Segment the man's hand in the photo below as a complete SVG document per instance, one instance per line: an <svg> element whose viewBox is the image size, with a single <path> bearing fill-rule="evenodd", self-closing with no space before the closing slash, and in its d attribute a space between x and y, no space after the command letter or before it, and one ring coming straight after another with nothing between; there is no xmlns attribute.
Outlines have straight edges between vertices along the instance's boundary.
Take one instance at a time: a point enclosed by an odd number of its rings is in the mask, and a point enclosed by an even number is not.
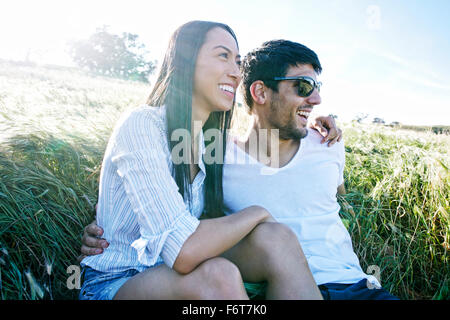
<svg viewBox="0 0 450 320"><path fill-rule="evenodd" d="M103 253L103 249L108 247L109 243L104 239L100 238L103 234L103 229L97 225L95 221L88 225L84 228L84 233L82 239L81 254L78 258L78 263L87 256L91 255L95 255Z"/></svg>
<svg viewBox="0 0 450 320"><path fill-rule="evenodd" d="M310 127L316 130L323 136L321 143L328 142L328 146L330 147L337 142L341 141L342 137L342 130L337 127L334 118L330 116L320 116L315 118L315 119L310 125Z"/></svg>

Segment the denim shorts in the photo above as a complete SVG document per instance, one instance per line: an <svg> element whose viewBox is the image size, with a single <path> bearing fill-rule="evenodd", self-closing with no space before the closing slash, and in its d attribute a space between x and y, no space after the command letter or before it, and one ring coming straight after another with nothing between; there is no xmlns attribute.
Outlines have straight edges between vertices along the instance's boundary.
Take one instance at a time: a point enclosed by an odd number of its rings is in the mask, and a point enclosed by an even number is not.
<svg viewBox="0 0 450 320"><path fill-rule="evenodd" d="M126 270L127 271L113 273L107 272L101 272L87 266L84 266L82 273L83 283L80 290L79 299L82 300L112 300L122 285L129 279L140 272L134 269Z"/></svg>

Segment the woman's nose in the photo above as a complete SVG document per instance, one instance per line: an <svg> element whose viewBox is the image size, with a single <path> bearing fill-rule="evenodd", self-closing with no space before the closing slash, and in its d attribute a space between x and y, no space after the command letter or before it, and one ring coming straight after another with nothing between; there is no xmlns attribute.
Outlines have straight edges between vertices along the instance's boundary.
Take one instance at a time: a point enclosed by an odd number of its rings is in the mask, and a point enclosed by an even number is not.
<svg viewBox="0 0 450 320"><path fill-rule="evenodd" d="M232 77L237 79L239 83L241 76L240 70L238 66L237 66L235 67L234 67L230 70L228 74Z"/></svg>

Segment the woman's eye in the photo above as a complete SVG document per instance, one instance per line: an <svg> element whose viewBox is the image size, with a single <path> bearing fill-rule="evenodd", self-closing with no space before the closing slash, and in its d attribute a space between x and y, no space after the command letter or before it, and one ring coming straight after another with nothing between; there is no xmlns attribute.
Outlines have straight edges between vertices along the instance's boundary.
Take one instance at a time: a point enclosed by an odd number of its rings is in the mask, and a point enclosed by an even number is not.
<svg viewBox="0 0 450 320"><path fill-rule="evenodd" d="M228 53L224 52L225 53L221 53L219 56L223 57L227 59L228 59Z"/></svg>

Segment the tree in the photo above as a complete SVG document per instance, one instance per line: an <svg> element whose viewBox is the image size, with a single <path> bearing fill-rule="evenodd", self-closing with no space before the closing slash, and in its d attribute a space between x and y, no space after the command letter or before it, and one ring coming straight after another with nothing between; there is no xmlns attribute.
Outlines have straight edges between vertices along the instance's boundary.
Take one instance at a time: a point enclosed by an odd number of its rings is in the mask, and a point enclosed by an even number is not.
<svg viewBox="0 0 450 320"><path fill-rule="evenodd" d="M395 122L391 122L390 125L392 127L396 127L400 126L400 123L397 121L393 121Z"/></svg>
<svg viewBox="0 0 450 320"><path fill-rule="evenodd" d="M148 77L155 69L156 62L148 61L146 58L149 52L145 49L145 45L138 42L138 35L129 33L123 33L119 36L108 32L107 27L103 26L87 39L76 41L70 43L70 53L75 63L81 67L102 75L121 78L148 82Z"/></svg>
<svg viewBox="0 0 450 320"><path fill-rule="evenodd" d="M377 124L385 124L385 121L381 118L375 117L372 122L372 123Z"/></svg>
<svg viewBox="0 0 450 320"><path fill-rule="evenodd" d="M358 113L355 118L354 120L359 123L363 123L361 122L366 119L368 116L368 114L366 114Z"/></svg>

